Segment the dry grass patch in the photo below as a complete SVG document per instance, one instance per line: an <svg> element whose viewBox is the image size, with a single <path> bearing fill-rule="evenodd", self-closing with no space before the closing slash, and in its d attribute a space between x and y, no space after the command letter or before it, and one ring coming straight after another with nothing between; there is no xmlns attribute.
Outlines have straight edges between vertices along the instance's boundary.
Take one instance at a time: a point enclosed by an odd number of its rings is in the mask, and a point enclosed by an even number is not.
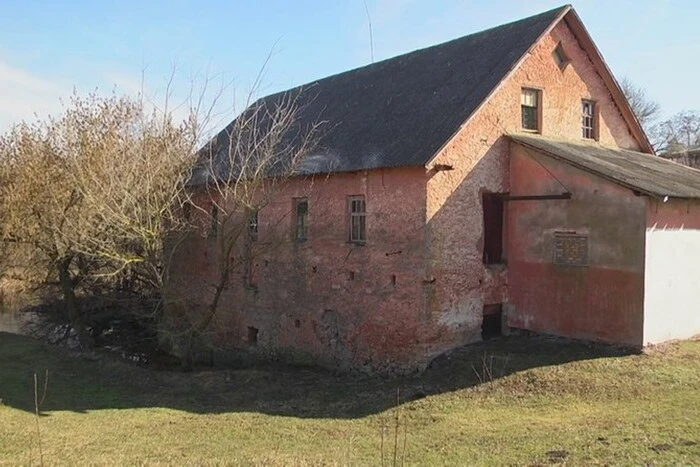
<svg viewBox="0 0 700 467"><path fill-rule="evenodd" d="M700 341L679 342L647 354L628 354L618 349L547 339L517 337L500 339L465 348L439 360L421 376L394 379L341 376L306 369L270 368L182 373L138 368L101 357L88 358L71 355L27 338L0 334L0 464L36 464L39 460L33 402L33 374L50 370L49 390L40 421L44 463L61 464L348 465L393 465L396 445L396 463L411 465L541 465L548 464L587 465L694 464L700 457ZM507 362L492 365L490 377L484 378L484 361Z"/></svg>

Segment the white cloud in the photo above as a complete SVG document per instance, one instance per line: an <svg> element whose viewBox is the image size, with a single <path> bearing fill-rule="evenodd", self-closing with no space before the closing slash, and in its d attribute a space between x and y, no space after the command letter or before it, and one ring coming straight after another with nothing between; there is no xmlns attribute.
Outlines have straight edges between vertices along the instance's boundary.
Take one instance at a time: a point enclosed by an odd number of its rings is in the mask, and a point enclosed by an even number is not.
<svg viewBox="0 0 700 467"><path fill-rule="evenodd" d="M71 91L71 87L62 84L57 80L46 78L16 67L7 62L0 59L0 132L4 132L14 123L24 120L31 121L37 116L42 117L59 112L61 108L60 98L68 95Z"/></svg>
<svg viewBox="0 0 700 467"><path fill-rule="evenodd" d="M141 73L121 70L117 67L108 66L97 68L82 67L80 76L65 76L60 80L30 72L0 58L0 134L6 131L15 123L40 119L59 114L63 107L60 99L66 99L72 94L74 89L81 94L94 91L104 94L114 92L135 97L143 92L148 103L159 108L165 105L167 80L162 83ZM198 97L188 95L190 83L175 79L170 90L170 110L177 120L187 118L187 97Z"/></svg>

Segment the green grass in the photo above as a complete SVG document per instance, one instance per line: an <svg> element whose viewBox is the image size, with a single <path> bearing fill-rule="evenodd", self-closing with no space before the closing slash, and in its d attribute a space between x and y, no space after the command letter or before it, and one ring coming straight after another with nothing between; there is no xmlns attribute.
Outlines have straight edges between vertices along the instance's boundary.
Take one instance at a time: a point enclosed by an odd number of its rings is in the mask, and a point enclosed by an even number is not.
<svg viewBox="0 0 700 467"><path fill-rule="evenodd" d="M395 441L398 461L403 457L407 465L541 465L560 462L569 465L639 465L700 464L700 341L679 342L639 355L626 355L618 350L563 341L523 337L505 338L467 347L437 361L424 375L397 379L339 377L310 370L269 367L253 370L203 371L189 374L141 369L104 357L77 357L29 338L0 334L0 464L39 464L39 453L33 397L33 374L49 370L48 394L39 420L44 464L198 464L317 465L377 465L392 465ZM400 435L394 440L397 416Z"/></svg>

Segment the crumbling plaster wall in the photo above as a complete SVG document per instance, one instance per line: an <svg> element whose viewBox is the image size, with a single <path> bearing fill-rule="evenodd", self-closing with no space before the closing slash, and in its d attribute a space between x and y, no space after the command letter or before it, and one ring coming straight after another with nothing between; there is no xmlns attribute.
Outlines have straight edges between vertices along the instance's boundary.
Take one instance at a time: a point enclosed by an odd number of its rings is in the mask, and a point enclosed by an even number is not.
<svg viewBox="0 0 700 467"><path fill-rule="evenodd" d="M640 149L601 78L567 26L562 21L539 42L512 75L439 153L433 163L451 165L453 170L434 173L428 182L426 211L428 228L426 236L427 269L434 282L428 294L428 312L447 325L450 331L445 334L444 344L453 346L480 339L483 304L508 302L506 266L484 266L482 262L483 228L481 194L485 192L506 192L510 190L508 161L509 147L504 134L521 130L520 96L522 87L532 87L542 90L542 119L541 132L544 136L581 141L581 98L596 100L599 111L599 139L602 144L636 150ZM562 71L552 59L552 52L560 41L571 62Z"/></svg>
<svg viewBox="0 0 700 467"><path fill-rule="evenodd" d="M511 142L511 189L514 195L572 193L572 199L514 201L508 204L508 234L509 326L568 337L638 346L642 344L644 288L644 239L647 198L633 194L630 190ZM555 233L573 234L587 238L587 250L581 255L587 259L583 265L559 264L555 261Z"/></svg>

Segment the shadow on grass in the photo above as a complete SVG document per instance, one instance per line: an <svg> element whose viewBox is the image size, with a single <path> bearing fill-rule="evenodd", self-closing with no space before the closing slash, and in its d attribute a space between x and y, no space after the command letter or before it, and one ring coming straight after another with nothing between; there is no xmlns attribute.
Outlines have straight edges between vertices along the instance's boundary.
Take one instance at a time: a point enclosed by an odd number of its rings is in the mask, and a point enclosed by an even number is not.
<svg viewBox="0 0 700 467"><path fill-rule="evenodd" d="M0 398L4 405L30 412L34 411L33 376L36 371L42 386L45 369L49 370L48 394L42 409L46 412L61 410L80 412L104 409L122 409L152 407L164 407L197 413L257 412L266 414L307 418L356 418L381 412L397 405L397 389L401 402L471 387L524 370L576 361L627 355L633 352L628 349L540 336L514 336L497 338L464 347L437 358L423 374L396 378L357 376L339 376L317 370L271 366L261 366L254 369L201 371L192 373L144 369L100 355L77 356L27 337L0 333Z"/></svg>

